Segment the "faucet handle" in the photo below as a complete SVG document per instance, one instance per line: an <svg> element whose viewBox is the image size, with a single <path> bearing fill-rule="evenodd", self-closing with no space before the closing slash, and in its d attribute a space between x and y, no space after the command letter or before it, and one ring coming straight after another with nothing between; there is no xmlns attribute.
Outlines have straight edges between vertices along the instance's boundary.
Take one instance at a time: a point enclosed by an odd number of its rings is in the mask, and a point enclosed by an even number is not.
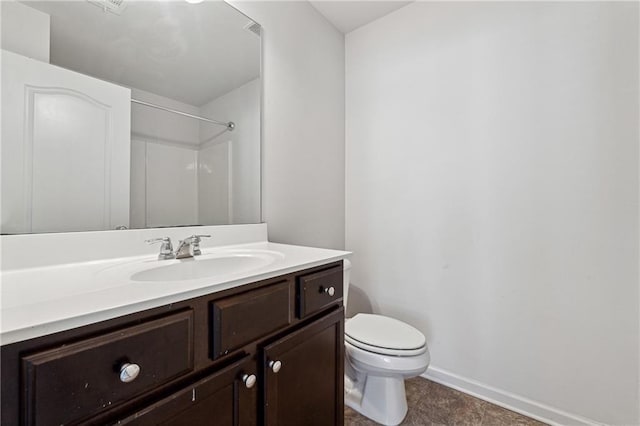
<svg viewBox="0 0 640 426"><path fill-rule="evenodd" d="M171 245L171 241L170 237L159 237L161 238L156 238L145 240L145 243L150 244L154 244L160 242L161 242L164 244L166 244Z"/></svg>
<svg viewBox="0 0 640 426"><path fill-rule="evenodd" d="M192 235L190 238L192 242L193 251L193 255L195 256L200 255L202 254L200 248L199 244L200 244L202 238L209 238L212 236L210 235L203 234L199 235Z"/></svg>
<svg viewBox="0 0 640 426"><path fill-rule="evenodd" d="M159 260L173 259L175 256L173 252L173 248L172 243L170 237L162 237L156 238L146 240L144 241L148 244L162 243L158 257Z"/></svg>

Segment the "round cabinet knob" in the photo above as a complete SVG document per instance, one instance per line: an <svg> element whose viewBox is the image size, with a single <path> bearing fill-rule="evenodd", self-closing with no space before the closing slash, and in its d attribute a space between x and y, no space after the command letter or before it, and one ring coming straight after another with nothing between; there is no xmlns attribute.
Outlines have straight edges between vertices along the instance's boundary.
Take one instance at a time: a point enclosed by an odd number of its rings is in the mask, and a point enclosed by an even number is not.
<svg viewBox="0 0 640 426"><path fill-rule="evenodd" d="M257 379L255 375L254 374L248 375L250 374L245 374L242 376L242 380L245 385L248 389L252 388L256 383Z"/></svg>
<svg viewBox="0 0 640 426"><path fill-rule="evenodd" d="M268 365L274 373L278 373L280 370L282 366L282 365L281 361L277 360L275 361L270 361Z"/></svg>
<svg viewBox="0 0 640 426"><path fill-rule="evenodd" d="M325 288L324 292L328 294L331 297L333 297L335 293L335 289L332 285L331 287Z"/></svg>
<svg viewBox="0 0 640 426"><path fill-rule="evenodd" d="M134 381L138 376L141 370L140 366L134 363L126 363L121 366L120 371L119 377L122 383L128 383Z"/></svg>

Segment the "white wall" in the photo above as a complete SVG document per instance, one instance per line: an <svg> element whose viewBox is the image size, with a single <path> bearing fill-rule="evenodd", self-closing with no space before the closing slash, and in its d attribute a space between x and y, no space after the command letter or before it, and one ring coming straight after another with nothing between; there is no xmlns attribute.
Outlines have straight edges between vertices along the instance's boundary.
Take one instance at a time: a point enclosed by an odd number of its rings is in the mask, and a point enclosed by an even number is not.
<svg viewBox="0 0 640 426"><path fill-rule="evenodd" d="M432 375L480 394L561 423L577 423L582 418L613 424L639 424L638 209L638 3L574 2L536 3L432 3L418 2L346 35L346 122L347 160L346 249L354 251L353 284L363 289L372 299L375 310L410 322L426 334L432 357Z"/></svg>
<svg viewBox="0 0 640 426"><path fill-rule="evenodd" d="M229 141L220 143L207 145L198 151L198 224L207 225L232 224L233 213L231 199L231 169L233 146ZM254 222L259 222L259 209Z"/></svg>
<svg viewBox="0 0 640 426"><path fill-rule="evenodd" d="M187 147L154 143L146 143L146 226L151 227L186 225L198 225L197 150Z"/></svg>
<svg viewBox="0 0 640 426"><path fill-rule="evenodd" d="M199 152L198 147L182 144L159 143L153 140L146 140L134 135L131 141L131 197L130 222L132 228L179 226L199 224L199 197L200 177L198 163Z"/></svg>
<svg viewBox="0 0 640 426"><path fill-rule="evenodd" d="M260 183L260 144L256 143L260 137L260 106L261 86L260 79L255 79L208 103L200 108L200 115L224 122L233 121L237 127L232 131L227 131L224 127L204 123L200 124L201 155L206 149L208 154L205 158L221 166L221 160L230 160L226 170L231 172L230 180L232 184L231 191L231 209L232 215L228 218L231 224L256 223L261 222ZM227 144L231 149L220 148L212 151L210 147L218 144ZM201 209L203 223L209 224L203 209ZM219 174L213 171L203 175L211 178ZM203 172L209 168L202 162ZM202 197L208 198L207 194L201 191ZM214 152L218 154L215 159L211 156ZM219 190L214 192L222 196ZM209 213L214 211L208 208Z"/></svg>
<svg viewBox="0 0 640 426"><path fill-rule="evenodd" d="M257 2L233 0L231 4L263 26L263 76L264 80L263 117L263 218L269 225L269 238L273 241L331 248L343 248L344 241L344 37L334 28L307 2Z"/></svg>
<svg viewBox="0 0 640 426"><path fill-rule="evenodd" d="M146 178L147 142L132 137L131 142L131 156L130 161L131 167L130 178L131 182L130 187L130 214L129 227L132 229L146 228L146 186L147 182Z"/></svg>
<svg viewBox="0 0 640 426"><path fill-rule="evenodd" d="M5 0L0 2L0 15L1 19L0 30L1 31L0 38L2 49L8 50L37 60L49 63L50 59L50 16L47 14L20 3L13 1Z"/></svg>

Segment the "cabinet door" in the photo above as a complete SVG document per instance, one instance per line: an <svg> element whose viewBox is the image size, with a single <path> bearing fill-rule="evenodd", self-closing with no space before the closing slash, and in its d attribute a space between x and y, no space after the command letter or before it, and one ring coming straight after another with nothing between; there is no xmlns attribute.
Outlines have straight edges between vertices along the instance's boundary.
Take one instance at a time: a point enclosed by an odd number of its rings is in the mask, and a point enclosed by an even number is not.
<svg viewBox="0 0 640 426"><path fill-rule="evenodd" d="M337 311L320 319L301 329L265 347L263 351L264 391L264 416L265 424L274 426L301 425L309 426L318 425L343 425L344 398L343 394L344 354L343 334L344 330L344 312L342 308Z"/></svg>
<svg viewBox="0 0 640 426"><path fill-rule="evenodd" d="M219 426L253 426L257 424L257 389L259 385L256 381L255 362L247 358L242 360L191 385L180 390L161 400L117 421L116 424L179 426L187 425L192 426L214 425ZM249 381L244 380L252 375Z"/></svg>

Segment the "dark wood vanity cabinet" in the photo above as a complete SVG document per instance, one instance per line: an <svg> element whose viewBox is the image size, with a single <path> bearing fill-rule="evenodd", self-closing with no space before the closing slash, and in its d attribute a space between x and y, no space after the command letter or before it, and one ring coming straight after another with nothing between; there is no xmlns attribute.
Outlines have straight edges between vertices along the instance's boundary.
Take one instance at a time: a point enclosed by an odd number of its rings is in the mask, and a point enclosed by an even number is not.
<svg viewBox="0 0 640 426"><path fill-rule="evenodd" d="M94 324L5 346L0 349L2 368L0 421L2 425L121 424L146 425L343 425L344 313L342 306L342 260L328 264Z"/></svg>

